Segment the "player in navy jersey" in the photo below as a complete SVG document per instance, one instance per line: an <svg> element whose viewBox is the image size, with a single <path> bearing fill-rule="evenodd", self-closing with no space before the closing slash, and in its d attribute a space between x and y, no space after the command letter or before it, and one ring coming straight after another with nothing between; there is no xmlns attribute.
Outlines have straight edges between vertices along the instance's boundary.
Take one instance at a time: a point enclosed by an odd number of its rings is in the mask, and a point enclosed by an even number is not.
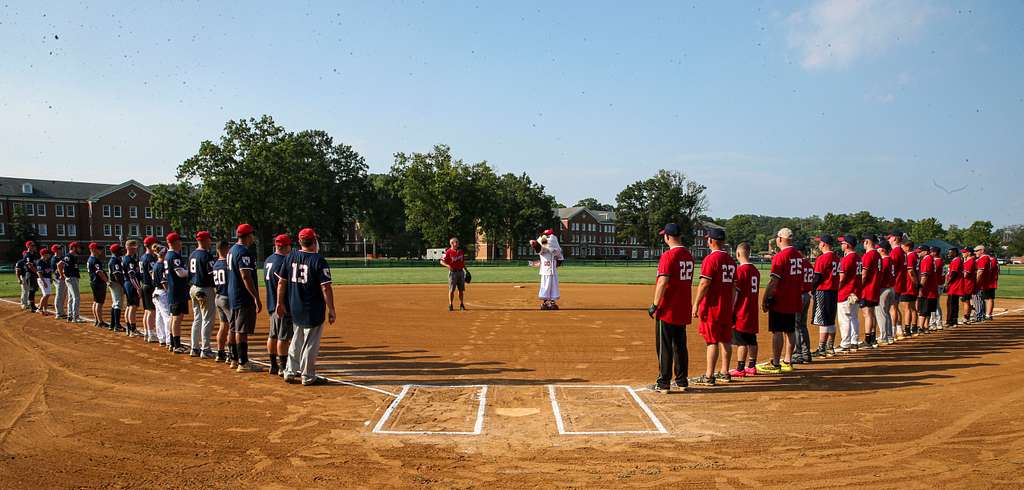
<svg viewBox="0 0 1024 490"><path fill-rule="evenodd" d="M24 252L23 273L22 277L24 286L27 293L27 309L36 312L37 308L35 300L35 295L38 288L36 269L36 263L39 258L37 252L37 244L30 240L25 243L26 251Z"/></svg>
<svg viewBox="0 0 1024 490"><path fill-rule="evenodd" d="M107 285L109 279L105 271L103 257L103 250L97 243L93 242L88 245L90 255L87 261L86 267L90 280L90 286L93 298L93 303L91 309L94 319L94 326L105 328L109 328L109 324L103 321L103 309L106 297Z"/></svg>
<svg viewBox="0 0 1024 490"><path fill-rule="evenodd" d="M169 248L165 255L164 262L167 300L169 316L169 350L174 353L181 354L189 351L180 342L182 317L189 309L189 300L188 293L189 289L188 276L185 261L181 254L181 241L179 233L173 232L166 237Z"/></svg>
<svg viewBox="0 0 1024 490"><path fill-rule="evenodd" d="M20 301L21 309L25 310L29 310L29 289L25 281L25 275L27 270L26 263L27 250L22 252L20 259L15 264L15 272L20 288Z"/></svg>
<svg viewBox="0 0 1024 490"><path fill-rule="evenodd" d="M157 244L154 249L157 259L152 269L152 276L154 284L155 327L157 339L161 347L170 346L171 340L169 329L170 317L167 287L167 271L165 265L165 257L167 252L167 248L161 245Z"/></svg>
<svg viewBox="0 0 1024 490"><path fill-rule="evenodd" d="M233 342L235 350L235 360L230 364L240 372L257 372L262 370L253 363L248 363L248 336L254 333L257 314L262 310L263 305L258 293L258 280L256 272L256 257L251 248L255 240L253 228L248 224L240 224L236 230L238 239L227 255L228 276L227 285L231 315L231 328L229 336L229 345Z"/></svg>
<svg viewBox="0 0 1024 490"><path fill-rule="evenodd" d="M285 303L285 314L279 316L276 311L278 278L292 249L292 243L290 237L284 233L275 237L275 252L266 258L264 268L266 299L266 307L270 317L271 326L268 333L267 348L271 363L270 373L284 375L289 347L293 332L292 320Z"/></svg>
<svg viewBox="0 0 1024 490"><path fill-rule="evenodd" d="M196 235L198 246L189 256L189 295L192 301L193 320L191 330L191 357L213 358L211 339L213 320L215 313L215 294L213 272L213 265L216 259L210 251L212 238L208 231L199 231Z"/></svg>
<svg viewBox="0 0 1024 490"><path fill-rule="evenodd" d="M108 275L109 279L108 286L110 290L112 301L110 330L115 332L123 328L121 322L125 304L124 293L124 286L125 276L122 261L123 251L120 245L115 243L110 245L109 249L111 256L108 261Z"/></svg>
<svg viewBox="0 0 1024 490"><path fill-rule="evenodd" d="M325 318L330 324L334 324L336 316L331 280L330 269L324 257L318 251L317 235L313 229L305 228L298 233L301 250L290 252L278 281L276 310L278 315L285 315L287 309L291 314L294 325L293 341L289 350L285 381L291 383L297 382L301 373L301 383L305 386L322 384L326 381L316 375L316 364Z"/></svg>
<svg viewBox="0 0 1024 490"><path fill-rule="evenodd" d="M41 296L38 308L39 313L44 316L48 314L47 311L49 297L51 292L52 272L50 256L53 252L49 249L44 247L40 250L41 256L36 262L37 280Z"/></svg>
<svg viewBox="0 0 1024 490"><path fill-rule="evenodd" d="M139 262L137 257L138 245L138 241L133 239L125 242L126 252L122 258L122 266L125 276L124 286L126 308L125 313L125 327L127 336L142 336L137 330L135 321L137 309L140 305L141 287L141 278L139 272Z"/></svg>
<svg viewBox="0 0 1024 490"><path fill-rule="evenodd" d="M85 323L80 317L80 302L81 298L79 284L80 275L79 266L80 260L78 256L80 252L78 242L71 242L68 247L68 251L61 260L58 266L61 277L65 279L65 284L67 288L68 300L67 313L67 321L73 323Z"/></svg>
<svg viewBox="0 0 1024 490"><path fill-rule="evenodd" d="M143 246L144 252L140 260L139 269L139 273L141 281L141 301L143 309L143 320L145 343L151 343L157 340L155 324L155 307L153 296L155 289L153 274L153 268L157 261L157 255L155 252L157 245L156 237L148 236L143 241Z"/></svg>
<svg viewBox="0 0 1024 490"><path fill-rule="evenodd" d="M227 277L228 271L226 258L231 245L225 240L221 240L217 246L218 257L213 266L213 275L216 293L215 302L219 324L217 336L217 344L218 350L216 362L231 363L226 352L226 346L228 342L229 330L229 320L231 311L227 291Z"/></svg>

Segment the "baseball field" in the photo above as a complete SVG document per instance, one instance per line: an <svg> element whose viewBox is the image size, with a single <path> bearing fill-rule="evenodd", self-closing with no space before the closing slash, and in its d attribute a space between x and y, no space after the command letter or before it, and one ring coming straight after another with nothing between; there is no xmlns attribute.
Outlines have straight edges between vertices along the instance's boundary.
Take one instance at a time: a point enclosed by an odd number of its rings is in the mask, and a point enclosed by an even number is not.
<svg viewBox="0 0 1024 490"><path fill-rule="evenodd" d="M0 487L319 488L433 485L447 487L636 486L764 487L1019 488L1024 467L1024 386L1010 377L1024 368L1024 300L997 300L996 320L904 340L894 345L799 366L793 374L739 380L717 387L664 396L644 389L656 375L653 325L644 312L651 296L651 286L623 284L564 284L561 311L537 311L535 280L475 284L468 290L467 312L448 312L443 284L335 285L340 320L326 331L319 370L335 382L314 388L289 385L266 373L240 374L212 361L172 355L152 345L88 325L69 325L26 313L7 300L0 303ZM703 370L703 342L689 330L690 374ZM261 313L257 335L267 332L268 318ZM769 336L760 334L762 349L769 350ZM336 271L335 281L346 282L345 271Z"/></svg>

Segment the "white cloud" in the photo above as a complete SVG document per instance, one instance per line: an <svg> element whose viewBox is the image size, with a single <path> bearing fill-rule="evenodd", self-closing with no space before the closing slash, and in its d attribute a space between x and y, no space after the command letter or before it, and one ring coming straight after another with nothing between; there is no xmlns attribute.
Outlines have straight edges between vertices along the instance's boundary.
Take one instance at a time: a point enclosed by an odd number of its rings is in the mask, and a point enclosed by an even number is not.
<svg viewBox="0 0 1024 490"><path fill-rule="evenodd" d="M843 68L862 58L880 55L897 43L911 37L919 31L931 15L932 9L921 0L821 0L804 9L791 13L786 20L789 30L788 39L790 47L798 51L802 66L809 69Z"/></svg>

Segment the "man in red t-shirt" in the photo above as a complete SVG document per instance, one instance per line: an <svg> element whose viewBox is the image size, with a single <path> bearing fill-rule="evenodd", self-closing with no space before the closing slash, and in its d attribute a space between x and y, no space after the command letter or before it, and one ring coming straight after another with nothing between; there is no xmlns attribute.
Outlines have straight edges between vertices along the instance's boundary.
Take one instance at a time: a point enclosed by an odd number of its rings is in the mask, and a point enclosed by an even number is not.
<svg viewBox="0 0 1024 490"><path fill-rule="evenodd" d="M974 248L977 254L978 274L978 291L982 308L979 317L983 320L991 320L994 307L995 290L992 286L992 280L994 276L993 271L998 268L998 265L993 257L987 253L985 245L979 245Z"/></svg>
<svg viewBox="0 0 1024 490"><path fill-rule="evenodd" d="M902 231L895 231L888 235L888 241L891 247L890 258L895 275L893 285L895 301L891 309L891 313L895 329L895 340L899 340L905 337L903 329L904 320L901 308L902 295L905 283L906 265L906 256L902 246L904 235Z"/></svg>
<svg viewBox="0 0 1024 490"><path fill-rule="evenodd" d="M963 260L962 271L962 277L960 289L961 293L961 308L964 314L963 323L968 324L973 323L973 317L972 313L973 307L973 302L972 302L976 287L976 266L975 259L968 246L961 250Z"/></svg>
<svg viewBox="0 0 1024 490"><path fill-rule="evenodd" d="M843 255L839 267L839 291L837 299L837 316L840 334L840 347L836 352L847 353L857 350L860 346L859 315L859 303L861 267L860 257L855 251L856 239L853 235L847 234L839 237Z"/></svg>
<svg viewBox="0 0 1024 490"><path fill-rule="evenodd" d="M936 302L936 306L929 320L929 328L939 330L943 330L943 312L942 308L941 297L945 280L944 268L945 264L943 260L939 255L940 251L940 247L930 247L929 257L934 262L933 269L937 279L936 289L937 293Z"/></svg>
<svg viewBox="0 0 1024 490"><path fill-rule="evenodd" d="M883 266L881 256L876 249L877 238L872 234L867 234L862 237L862 242L865 252L861 259L861 286L860 301L866 344L868 348L878 348L877 334L878 326L876 322L876 310L879 305L883 272Z"/></svg>
<svg viewBox="0 0 1024 490"><path fill-rule="evenodd" d="M890 255L891 245L886 241L880 241L875 247L881 258L881 268L879 284L880 289L879 298L879 303L875 310L876 323L881 337L880 343L886 345L892 344L895 340L893 319L891 315L891 308L895 301L895 296L893 285L895 277Z"/></svg>
<svg viewBox="0 0 1024 490"><path fill-rule="evenodd" d="M1000 265L997 259L993 256L991 263L989 286L986 295L990 301L988 305L988 319L992 321L994 310L994 301L996 296L996 292L998 288L998 280L1000 272Z"/></svg>
<svg viewBox="0 0 1024 490"><path fill-rule="evenodd" d="M700 319L699 330L706 343L706 371L704 375L689 379L689 383L695 385L714 386L716 382L730 382L729 367L731 355L731 326L733 312L736 266L732 258L722 250L725 238L725 230L718 228L706 229L706 242L710 252L701 262L700 280L693 304L694 317ZM719 371L713 372L721 352L721 367Z"/></svg>
<svg viewBox="0 0 1024 490"><path fill-rule="evenodd" d="M694 263L690 251L682 245L680 227L674 223L668 223L660 233L669 249L661 255L658 267L653 303L648 310L649 316L656 320L656 329L657 341L656 348L659 364L659 376L656 383L648 387L653 391L668 393L673 385L684 391L688 388L687 372L688 364L688 355L686 347L686 327L692 320L691 292Z"/></svg>
<svg viewBox="0 0 1024 490"><path fill-rule="evenodd" d="M917 301L918 290L920 283L918 269L919 271L919 256L914 250L914 243L911 241L904 241L901 245L905 258L900 301L903 307L902 315L903 325L903 332L906 337L915 334L916 326L918 320Z"/></svg>
<svg viewBox="0 0 1024 490"><path fill-rule="evenodd" d="M838 287L838 275L839 261L832 249L835 244L835 239L830 235L825 234L817 238L820 255L815 259L813 273L816 286L814 293L814 306L813 323L819 327L819 348L812 355L819 357L832 357L835 353L834 345L836 326Z"/></svg>
<svg viewBox="0 0 1024 490"><path fill-rule="evenodd" d="M733 377L756 376L757 339L758 327L758 304L760 280L760 274L757 268L749 261L750 247L749 243L743 242L736 247L736 256L739 263L735 277L736 300L734 307L734 322L732 343L736 346L737 367L728 373Z"/></svg>
<svg viewBox="0 0 1024 490"><path fill-rule="evenodd" d="M960 289L962 278L962 267L963 261L955 249L950 249L947 251L948 271L945 278L945 288L947 296L946 307L946 315L945 326L948 328L955 328L959 317Z"/></svg>
<svg viewBox="0 0 1024 490"><path fill-rule="evenodd" d="M807 253L803 259L803 286L801 292L801 301L802 305L800 309L796 314L796 323L794 333L795 340L794 351L792 358L792 364L804 364L813 362L811 351L809 332L807 326L807 314L810 303L811 293L816 287L814 269L811 261L809 251L804 246L797 247L802 254Z"/></svg>
<svg viewBox="0 0 1024 490"><path fill-rule="evenodd" d="M917 303L918 315L918 331L922 333L927 333L930 329L929 325L932 313L936 311L938 302L938 292L939 278L941 275L941 270L936 270L935 266L935 262L931 256L931 248L926 245L922 245L919 259L919 268L920 286Z"/></svg>
<svg viewBox="0 0 1024 490"><path fill-rule="evenodd" d="M791 364L793 348L795 343L794 334L797 313L802 305L801 297L803 286L803 255L791 245L795 236L790 228L782 228L777 233L775 241L780 250L773 258L770 271L771 278L762 301L762 310L768 312L769 329L773 337L773 354L771 360L757 366L758 374L775 374L792 372L793 368Z"/></svg>
<svg viewBox="0 0 1024 490"><path fill-rule="evenodd" d="M450 239L450 248L445 250L440 262L442 266L448 269L449 273L448 277L449 295L449 312L454 310L453 304L455 292L457 289L460 302L460 310L465 310L464 301L465 279L465 258L464 251L459 248L459 240L454 237Z"/></svg>

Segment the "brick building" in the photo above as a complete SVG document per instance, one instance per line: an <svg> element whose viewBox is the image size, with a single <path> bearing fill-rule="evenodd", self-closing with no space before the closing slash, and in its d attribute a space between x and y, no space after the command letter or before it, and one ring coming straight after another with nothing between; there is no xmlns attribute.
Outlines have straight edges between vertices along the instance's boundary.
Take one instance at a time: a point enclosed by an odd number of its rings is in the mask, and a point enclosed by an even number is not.
<svg viewBox="0 0 1024 490"><path fill-rule="evenodd" d="M105 245L150 235L162 237L171 231L169 221L160 218L150 205L151 191L144 185L133 180L118 184L89 183L0 177L0 258L9 256L12 248L19 249L24 245L15 243L11 223L16 213L24 215L31 224L40 243L45 245L58 244L65 246L72 241L95 242ZM194 248L194 242L185 242L188 250Z"/></svg>

